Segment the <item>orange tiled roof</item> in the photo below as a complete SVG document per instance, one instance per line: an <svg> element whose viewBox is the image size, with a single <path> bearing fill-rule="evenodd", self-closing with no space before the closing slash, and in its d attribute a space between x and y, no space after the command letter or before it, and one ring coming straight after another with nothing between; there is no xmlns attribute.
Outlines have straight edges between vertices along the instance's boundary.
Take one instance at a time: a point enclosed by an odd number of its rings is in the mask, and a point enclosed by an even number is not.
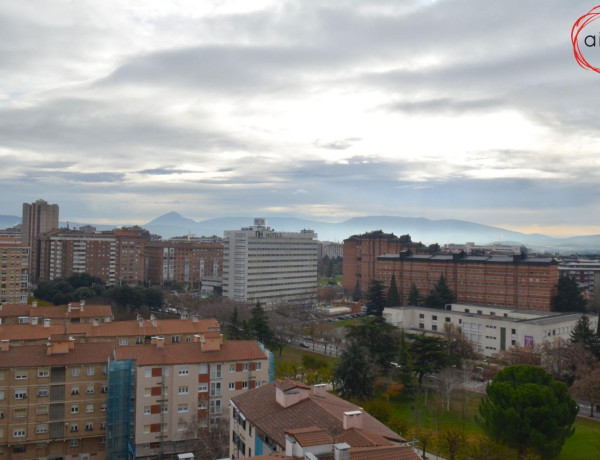
<svg viewBox="0 0 600 460"><path fill-rule="evenodd" d="M0 352L0 367L6 368L21 367L54 366L77 365L106 363L113 351L115 346L115 342L103 342L99 343L76 343L74 349L66 353L47 355L47 345L36 345L12 347L7 351Z"/></svg>
<svg viewBox="0 0 600 460"><path fill-rule="evenodd" d="M0 317L12 317L23 316L49 318L83 318L106 317L113 317L112 308L108 305L85 305L82 312L79 303L74 303L69 313L67 305L51 306L41 306L35 307L31 305L17 304L5 304L0 311Z"/></svg>
<svg viewBox="0 0 600 460"><path fill-rule="evenodd" d="M161 349L154 345L125 346L116 348L116 359L121 360L132 359L137 361L138 365L154 365L196 363L242 361L266 359L267 357L256 341L225 341L220 350L201 352L201 344L197 342L171 344L167 343Z"/></svg>
<svg viewBox="0 0 600 460"><path fill-rule="evenodd" d="M297 429L287 430L284 432L294 437L300 446L304 447L331 444L333 443L333 438L324 429L314 426L310 427Z"/></svg>
<svg viewBox="0 0 600 460"><path fill-rule="evenodd" d="M164 319L156 321L156 327L150 320L144 320L141 328L137 320L126 321L100 322L95 327L93 323L65 324L59 324L46 327L41 324L34 325L28 324L0 325L0 339L6 339L18 341L23 340L42 340L53 334L63 334L66 328L68 334L76 337L81 336L91 338L104 338L184 334L197 334L220 329L217 319L192 320Z"/></svg>
<svg viewBox="0 0 600 460"><path fill-rule="evenodd" d="M356 448L350 448L350 460L420 460L421 458L419 454L409 445L397 445L393 446L380 446Z"/></svg>

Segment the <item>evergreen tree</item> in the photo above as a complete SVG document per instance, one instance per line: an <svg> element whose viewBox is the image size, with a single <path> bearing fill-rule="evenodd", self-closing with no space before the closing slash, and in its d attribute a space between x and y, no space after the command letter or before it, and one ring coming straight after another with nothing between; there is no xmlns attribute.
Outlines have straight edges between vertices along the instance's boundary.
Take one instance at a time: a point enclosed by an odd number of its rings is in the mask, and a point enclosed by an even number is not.
<svg viewBox="0 0 600 460"><path fill-rule="evenodd" d="M551 307L552 311L563 312L584 312L586 309L586 301L581 292L576 280L567 274L562 274L559 279L558 282L555 286L556 291L551 300Z"/></svg>
<svg viewBox="0 0 600 460"><path fill-rule="evenodd" d="M227 331L230 339L232 340L236 340L240 339L240 324L238 314L237 306L234 306L234 309L229 320L227 327Z"/></svg>
<svg viewBox="0 0 600 460"><path fill-rule="evenodd" d="M353 301L357 302L358 301L360 300L362 296L359 280L357 278L356 282L355 287L353 294Z"/></svg>
<svg viewBox="0 0 600 460"><path fill-rule="evenodd" d="M269 325L268 318L264 310L259 301L258 300L252 309L250 318L248 324L249 331L253 338L269 347L274 344L273 343L274 334Z"/></svg>
<svg viewBox="0 0 600 460"><path fill-rule="evenodd" d="M411 357L412 367L418 378L419 387L422 385L423 379L426 374L434 373L442 369L445 365L447 361L446 348L446 342L439 337L427 336L424 334L409 334L410 342L408 349Z"/></svg>
<svg viewBox="0 0 600 460"><path fill-rule="evenodd" d="M369 289L367 293L367 313L371 315L382 316L384 308L386 304L385 295L384 291L385 289L384 285L378 280L374 279L369 282Z"/></svg>
<svg viewBox="0 0 600 460"><path fill-rule="evenodd" d="M413 282L411 286L411 287L408 298L408 305L415 306L419 306L420 304L420 294L418 289L415 283Z"/></svg>
<svg viewBox="0 0 600 460"><path fill-rule="evenodd" d="M356 341L350 341L347 347L342 354L340 362L335 371L333 377L333 388L344 398L354 398L362 401L369 399L373 396L375 376L370 362L367 356L367 351Z"/></svg>
<svg viewBox="0 0 600 460"><path fill-rule="evenodd" d="M405 387L409 387L413 384L413 380L412 369L410 363L409 346L406 340L406 336L404 330L400 328L400 332L398 340L397 369L399 373L399 378L401 382Z"/></svg>
<svg viewBox="0 0 600 460"><path fill-rule="evenodd" d="M584 313L576 323L571 333L571 343L580 343L588 350L593 353L596 357L600 357L600 344L597 336L592 327L588 316Z"/></svg>
<svg viewBox="0 0 600 460"><path fill-rule="evenodd" d="M445 304L450 304L454 302L454 297L452 292L446 283L445 278L442 274L437 283L425 300L425 306L433 308L444 308Z"/></svg>
<svg viewBox="0 0 600 460"><path fill-rule="evenodd" d="M358 325L349 326L346 336L347 340L356 342L367 350L372 361L382 369L387 370L391 368L391 362L395 360L399 336L398 329L381 317L366 318Z"/></svg>
<svg viewBox="0 0 600 460"><path fill-rule="evenodd" d="M396 282L395 274L392 275L390 282L390 286L386 300L386 305L389 307L400 306L400 300Z"/></svg>

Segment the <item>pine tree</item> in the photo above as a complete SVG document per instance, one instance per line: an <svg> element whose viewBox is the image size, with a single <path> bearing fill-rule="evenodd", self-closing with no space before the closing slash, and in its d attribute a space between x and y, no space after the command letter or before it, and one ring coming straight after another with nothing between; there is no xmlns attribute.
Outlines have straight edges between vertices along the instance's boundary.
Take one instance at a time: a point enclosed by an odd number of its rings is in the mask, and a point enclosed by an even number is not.
<svg viewBox="0 0 600 460"><path fill-rule="evenodd" d="M248 324L249 331L253 338L270 347L273 343L274 334L269 325L268 318L264 310L259 301L258 300L252 309L250 318Z"/></svg>
<svg viewBox="0 0 600 460"><path fill-rule="evenodd" d="M358 341L351 341L342 354L340 362L334 373L333 380L334 389L344 398L355 398L359 400L366 400L371 398L374 393L374 386L375 376L372 366L367 357L367 351L359 345Z"/></svg>
<svg viewBox="0 0 600 460"><path fill-rule="evenodd" d="M227 328L228 335L231 340L236 340L240 339L240 326L238 314L237 306L234 306L234 309L228 323Z"/></svg>
<svg viewBox="0 0 600 460"><path fill-rule="evenodd" d="M400 306L400 300L396 282L395 274L392 275L390 282L390 286L386 300L386 305L389 307Z"/></svg>
<svg viewBox="0 0 600 460"><path fill-rule="evenodd" d="M362 296L359 280L357 278L356 282L355 287L353 294L353 301L357 302L358 301L360 300Z"/></svg>
<svg viewBox="0 0 600 460"><path fill-rule="evenodd" d="M409 293L408 300L408 305L415 306L419 306L420 304L420 294L418 289L415 283L413 282Z"/></svg>
<svg viewBox="0 0 600 460"><path fill-rule="evenodd" d="M595 355L600 357L600 344L597 336L592 327L588 316L584 313L576 323L571 333L571 343L580 343L587 349Z"/></svg>
<svg viewBox="0 0 600 460"><path fill-rule="evenodd" d="M554 295L551 300L551 307L552 311L563 312L584 312L586 309L586 301L581 292L576 280L567 274L562 274L559 279L558 282L555 286L556 290Z"/></svg>
<svg viewBox="0 0 600 460"><path fill-rule="evenodd" d="M433 308L444 308L445 304L450 304L454 302L454 297L452 292L446 283L445 279L443 275L441 275L436 285L430 292L428 296L425 301L425 306Z"/></svg>
<svg viewBox="0 0 600 460"><path fill-rule="evenodd" d="M385 288L383 284L378 280L375 279L370 281L369 285L369 289L367 293L367 313L371 315L382 316L384 308L386 304L385 294L384 292Z"/></svg>

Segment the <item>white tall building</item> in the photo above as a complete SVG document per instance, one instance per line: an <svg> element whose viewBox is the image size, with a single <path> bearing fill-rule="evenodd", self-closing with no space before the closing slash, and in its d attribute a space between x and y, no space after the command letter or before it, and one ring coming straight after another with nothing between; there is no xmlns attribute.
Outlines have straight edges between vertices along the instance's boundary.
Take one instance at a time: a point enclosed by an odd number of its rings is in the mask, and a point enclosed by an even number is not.
<svg viewBox="0 0 600 460"><path fill-rule="evenodd" d="M269 307L286 301L306 305L314 303L316 297L318 248L316 239L317 235L311 230L303 230L299 232L277 232L267 226L264 219L254 219L254 226L225 232L223 255L223 295L237 301L259 301Z"/></svg>

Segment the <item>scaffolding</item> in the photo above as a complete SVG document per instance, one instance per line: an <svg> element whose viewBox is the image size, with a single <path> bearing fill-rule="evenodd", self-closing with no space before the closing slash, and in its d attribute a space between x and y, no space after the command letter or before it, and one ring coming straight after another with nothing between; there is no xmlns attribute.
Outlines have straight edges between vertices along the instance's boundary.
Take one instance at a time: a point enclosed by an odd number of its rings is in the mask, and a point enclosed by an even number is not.
<svg viewBox="0 0 600 460"><path fill-rule="evenodd" d="M121 361L110 361L108 368L108 393L106 457L112 460L131 460L135 459L135 448L131 436L133 421L134 410L133 403L133 362L129 360L123 360Z"/></svg>

